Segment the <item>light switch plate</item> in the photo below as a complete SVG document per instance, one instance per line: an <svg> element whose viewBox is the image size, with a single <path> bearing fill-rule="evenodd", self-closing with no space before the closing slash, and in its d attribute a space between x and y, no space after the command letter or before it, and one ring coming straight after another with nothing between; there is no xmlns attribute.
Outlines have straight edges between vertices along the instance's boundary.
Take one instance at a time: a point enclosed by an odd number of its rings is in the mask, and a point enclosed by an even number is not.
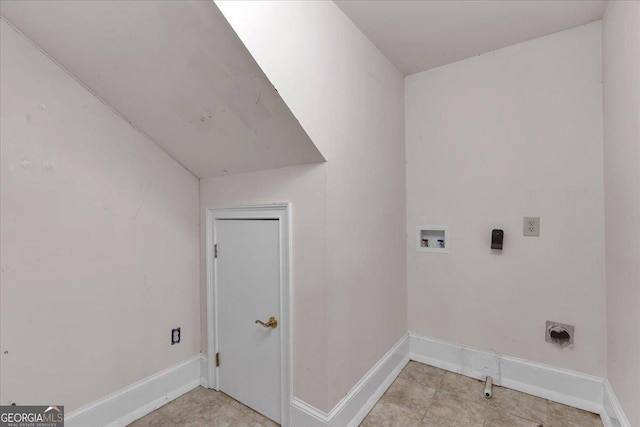
<svg viewBox="0 0 640 427"><path fill-rule="evenodd" d="M523 226L523 236L540 236L540 217L524 217Z"/></svg>

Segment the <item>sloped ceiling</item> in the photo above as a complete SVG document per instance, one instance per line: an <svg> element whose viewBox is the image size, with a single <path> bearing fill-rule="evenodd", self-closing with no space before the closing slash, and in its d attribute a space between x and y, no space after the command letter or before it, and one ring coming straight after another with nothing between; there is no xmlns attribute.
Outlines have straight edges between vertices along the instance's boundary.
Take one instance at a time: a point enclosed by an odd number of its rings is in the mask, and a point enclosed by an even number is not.
<svg viewBox="0 0 640 427"><path fill-rule="evenodd" d="M0 1L0 14L92 91L195 175L202 178L324 161L323 157L212 1L53 1Z"/></svg>
<svg viewBox="0 0 640 427"><path fill-rule="evenodd" d="M335 0L338 6L400 71L408 75L550 34L601 19L607 4L606 0L433 0L424 1L403 0Z"/></svg>

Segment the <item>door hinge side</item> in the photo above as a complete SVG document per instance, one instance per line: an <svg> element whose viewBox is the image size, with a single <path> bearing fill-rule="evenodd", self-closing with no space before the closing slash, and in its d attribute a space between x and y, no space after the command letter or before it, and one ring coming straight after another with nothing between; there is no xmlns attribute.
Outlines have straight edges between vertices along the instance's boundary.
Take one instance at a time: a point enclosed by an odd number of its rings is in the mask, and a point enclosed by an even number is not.
<svg viewBox="0 0 640 427"><path fill-rule="evenodd" d="M220 354L218 353L216 353L215 358L216 367L219 367L220 365Z"/></svg>
<svg viewBox="0 0 640 427"><path fill-rule="evenodd" d="M218 259L218 245L216 244L214 244L214 258Z"/></svg>

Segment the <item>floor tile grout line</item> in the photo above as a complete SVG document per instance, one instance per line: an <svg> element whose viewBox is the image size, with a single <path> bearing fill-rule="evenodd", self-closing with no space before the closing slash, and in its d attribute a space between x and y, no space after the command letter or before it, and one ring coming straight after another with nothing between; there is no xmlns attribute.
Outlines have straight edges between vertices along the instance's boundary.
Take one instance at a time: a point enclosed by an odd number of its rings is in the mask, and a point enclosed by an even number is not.
<svg viewBox="0 0 640 427"><path fill-rule="evenodd" d="M539 427L554 425L552 419L556 421L566 419L570 422L579 422L582 427L602 427L601 420L589 417L591 413L584 411L511 389L496 386L493 399L478 398L474 399L477 389L476 381L463 375L430 367L437 370L421 370L414 367L411 373L396 378L363 420L363 425L378 405L387 404L402 411L415 421L413 427L426 427L430 413L437 418L442 416L439 409L433 409L438 405L451 411L446 417L447 420L463 419L469 414L478 427L492 427L493 420L503 425L518 423ZM192 391L177 399L166 403L147 415L155 414L170 427L176 427L180 425L171 417L171 409L174 405L177 410L173 415L177 417L184 409L180 405L193 403L206 406L210 402L217 402L217 408L225 408L233 410L238 415L233 415L233 421L249 421L273 426L273 422L261 414L222 392L198 387L196 392ZM410 386L409 391L402 391L388 400L389 392L396 383L403 383ZM134 423L139 427L154 425L153 421L160 421L155 418L137 424L143 417ZM446 382L447 375L452 377L451 383ZM451 408L465 408L463 412ZM543 418L544 422L529 417ZM414 396L405 395L407 393L414 393ZM570 411L565 411L562 407L566 407ZM452 402L448 399L453 399L458 402ZM430 385L422 384L427 381Z"/></svg>
<svg viewBox="0 0 640 427"><path fill-rule="evenodd" d="M453 375L461 375L452 372L444 371L443 375L439 382L439 384L435 389L437 393L439 391L447 395L452 396L473 404L484 406L485 412L483 421L483 425L485 425L487 420L489 411L496 411L532 424L543 425L544 423L541 424L540 421L524 417L520 415L512 413L508 411L500 410L492 406L489 401L482 403L469 399L445 389L442 388L446 374L449 373ZM427 410L422 417L421 423L423 423L431 408L434 403L435 397L435 393L429 405ZM548 400L544 399L546 404L545 417L547 420L549 417L549 409ZM411 381L423 387L432 388L420 383L412 378L402 378Z"/></svg>
<svg viewBox="0 0 640 427"><path fill-rule="evenodd" d="M434 392L431 397L428 405L426 410L421 417L420 422L419 420L418 426L422 425L424 420L429 413L430 410L433 405L435 400L436 394L439 391L436 389L434 389Z"/></svg>

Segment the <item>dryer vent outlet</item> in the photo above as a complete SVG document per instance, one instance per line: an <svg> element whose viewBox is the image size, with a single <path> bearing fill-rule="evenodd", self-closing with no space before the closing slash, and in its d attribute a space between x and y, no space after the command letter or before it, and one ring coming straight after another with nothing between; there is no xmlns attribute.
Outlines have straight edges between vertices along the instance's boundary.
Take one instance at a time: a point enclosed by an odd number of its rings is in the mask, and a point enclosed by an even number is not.
<svg viewBox="0 0 640 427"><path fill-rule="evenodd" d="M574 337L575 327L572 325L564 324L556 322L548 321L547 320L546 325L545 341L557 345L561 347L574 348Z"/></svg>

